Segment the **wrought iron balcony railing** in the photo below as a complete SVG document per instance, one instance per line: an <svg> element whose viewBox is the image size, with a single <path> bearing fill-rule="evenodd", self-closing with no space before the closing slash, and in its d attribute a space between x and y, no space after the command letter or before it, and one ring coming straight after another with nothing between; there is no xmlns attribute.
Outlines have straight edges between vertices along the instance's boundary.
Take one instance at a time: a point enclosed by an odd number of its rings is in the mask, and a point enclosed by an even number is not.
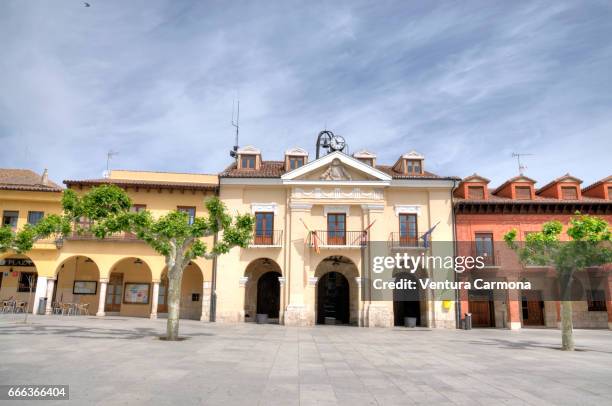
<svg viewBox="0 0 612 406"><path fill-rule="evenodd" d="M252 240L250 245L256 247L281 247L283 239L283 230L254 230Z"/></svg>
<svg viewBox="0 0 612 406"><path fill-rule="evenodd" d="M310 231L308 240L311 247L365 247L368 243L369 239L367 231L362 230L360 231L315 230L317 231Z"/></svg>
<svg viewBox="0 0 612 406"><path fill-rule="evenodd" d="M405 249L420 248L424 249L431 246L431 238L428 236L424 239L425 233L412 234L412 235L404 233L396 232L391 232L388 241L390 248L399 249Z"/></svg>

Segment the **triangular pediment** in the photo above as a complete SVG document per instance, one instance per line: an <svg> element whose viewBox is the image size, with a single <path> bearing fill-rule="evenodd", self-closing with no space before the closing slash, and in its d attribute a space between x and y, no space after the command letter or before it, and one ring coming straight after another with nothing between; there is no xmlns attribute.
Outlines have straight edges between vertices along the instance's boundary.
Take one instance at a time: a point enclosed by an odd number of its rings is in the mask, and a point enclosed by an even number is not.
<svg viewBox="0 0 612 406"><path fill-rule="evenodd" d="M333 152L283 175L281 179L285 181L311 181L328 182L381 181L387 182L392 179L389 175L377 169L343 153L339 152Z"/></svg>

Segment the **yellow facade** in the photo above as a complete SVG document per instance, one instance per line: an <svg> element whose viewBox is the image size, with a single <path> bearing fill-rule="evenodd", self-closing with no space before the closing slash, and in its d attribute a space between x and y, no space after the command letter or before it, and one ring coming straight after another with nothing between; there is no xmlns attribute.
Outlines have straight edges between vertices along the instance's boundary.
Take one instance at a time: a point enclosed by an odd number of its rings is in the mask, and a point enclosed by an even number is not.
<svg viewBox="0 0 612 406"><path fill-rule="evenodd" d="M365 270L372 252L370 246L361 243L365 231L369 241L387 242L400 229L400 216L411 215L420 234L437 224L432 238L439 241L453 241L452 191L455 180L435 176L397 177L388 168L384 170L338 152L310 161L301 149L294 150L303 157L302 166L288 169L291 156L286 155L281 172L267 176L265 165L279 165L279 161L263 161L257 149L251 148L246 153L256 153L255 168L240 169L240 154L235 175L206 175L137 171L113 171L107 179L66 181L67 186L83 194L98 184L113 183L125 189L135 205L144 206L156 217L181 207L195 207L196 215L204 215L204 201L217 192L231 213L266 213L267 228L272 230L262 239L256 228L252 244L247 248L235 248L217 259L215 281L212 261L197 258L185 271L181 301L181 317L209 321L211 308L216 309L214 319L221 322L255 321L263 316L287 325L312 325L318 323L341 322L355 325L389 327L398 323L398 307L394 300L372 301L363 296L362 285L369 276ZM53 313L54 303L77 303L98 316L113 314L156 318L165 312L165 259L143 243L123 234L102 240L83 236L67 237L60 248L53 240L39 242L28 255L36 268L0 267L4 275L0 292L0 299L15 298L32 302L30 309L36 313L39 298L48 297L46 312ZM28 210L40 210L46 213L60 213L61 192L0 191L0 210L20 210L19 228L26 223ZM420 325L432 327L455 327L454 305L446 306L427 292L420 292L417 311ZM33 299L27 292L18 292L19 273L34 269L39 275ZM341 310L330 309L324 286L341 287ZM329 230L330 216L342 222L344 236L341 242ZM89 294L75 291L81 284L95 290ZM126 299L128 294L137 294L141 304ZM15 253L4 253L1 258L18 258ZM211 306L211 298L216 293L216 305ZM433 255L450 255L454 253L432 252ZM253 176L259 171L266 176Z"/></svg>
<svg viewBox="0 0 612 406"><path fill-rule="evenodd" d="M274 236L282 235L281 243L255 244L248 248L234 248L229 254L219 258L217 288L218 296L216 320L228 322L253 321L257 318L259 279L268 272L280 272L280 299L279 322L289 325L312 325L323 320L318 314L317 297L320 280L332 270L342 274L348 283L349 307L348 323L354 325L391 327L394 323L394 301L372 302L361 299L360 286L366 276L362 271L368 254L367 249L351 241L367 228L370 241L388 241L390 234L399 230L399 214L403 212L415 213L419 231L427 231L437 222L434 238L441 241L453 241L453 225L451 192L455 181L443 179L396 180L375 169L341 153L334 153L276 178L259 178L246 175L220 176L220 198L233 213L273 212ZM309 231L320 230L319 235L328 235L328 215L339 212L345 215L346 240L341 244L320 244L319 251L308 242ZM443 308L442 302L424 299L420 310L422 325L442 327L455 327L454 306ZM347 180L322 180L334 159L339 159Z"/></svg>
<svg viewBox="0 0 612 406"><path fill-rule="evenodd" d="M13 298L30 302L28 307L36 313L40 297L54 298L47 302L47 312L52 312L52 302L88 304L90 314L105 315L105 304L112 295L108 288L121 290L117 305L111 313L128 316L157 317L160 300L164 300L164 272L166 267L164 258L142 242L122 234L101 240L88 236L68 236L59 248L53 239L37 243L27 255L35 267L0 266L2 274L2 284L0 288L0 299ZM132 171L113 171L107 179L91 181L68 181L69 186L79 193L85 193L97 183L116 183L125 189L135 205L144 205L155 216L160 216L179 207L194 207L197 215L205 215L204 201L216 193L217 176L209 175ZM182 317L208 320L210 308L210 283L212 276L212 261L200 258L193 261L184 274L181 303ZM61 213L61 192L6 190L0 190L0 211L11 210L19 211L18 229L26 225L28 212L34 210L49 213ZM138 304L126 303L122 294L127 284L140 283L149 284L148 303ZM18 286L21 272L37 272L38 280L34 294L30 297L29 292L19 292ZM81 281L96 281L96 294L73 294L74 280ZM0 259L27 257L7 252L0 255ZM114 276L121 276L121 287L109 283ZM210 237L208 244L213 244Z"/></svg>

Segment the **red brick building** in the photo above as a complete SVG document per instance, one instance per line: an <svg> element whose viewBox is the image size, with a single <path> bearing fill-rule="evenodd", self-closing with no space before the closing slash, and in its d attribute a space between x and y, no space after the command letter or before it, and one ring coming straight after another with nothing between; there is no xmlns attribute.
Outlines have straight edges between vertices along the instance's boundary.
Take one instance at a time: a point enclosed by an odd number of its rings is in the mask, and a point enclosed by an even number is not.
<svg viewBox="0 0 612 406"><path fill-rule="evenodd" d="M540 231L544 223L553 220L558 220L567 226L569 219L578 211L584 214L597 215L612 224L612 175L582 189L582 181L568 174L554 180L539 188L535 187L536 181L525 176L513 177L495 189L489 189L489 180L475 174L462 180L454 192L454 207L456 219L457 255L484 255L486 259L486 268L477 272L489 279L510 281L521 272L538 272L543 275L552 275L555 270L542 267L525 267L519 263L516 256L503 241L503 235L512 229L517 229L520 242L528 232ZM460 301L462 319L468 311L472 313L473 325L477 327L520 328L524 326L538 326L557 327L559 319L559 302L544 299L540 290L529 291L510 290L501 295L484 292L462 291ZM574 326L580 328L612 328L612 306L611 295L612 279L608 278L603 289L585 291L586 300L573 303ZM461 279L477 277L473 271L472 275L462 274Z"/></svg>

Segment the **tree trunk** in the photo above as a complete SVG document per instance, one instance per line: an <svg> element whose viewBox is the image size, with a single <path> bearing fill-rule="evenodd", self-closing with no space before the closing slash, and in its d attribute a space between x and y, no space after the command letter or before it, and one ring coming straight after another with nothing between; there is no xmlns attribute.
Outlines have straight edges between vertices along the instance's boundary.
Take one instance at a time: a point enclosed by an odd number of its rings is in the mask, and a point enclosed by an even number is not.
<svg viewBox="0 0 612 406"><path fill-rule="evenodd" d="M572 302L568 300L563 300L565 301L561 301L561 321L562 343L562 350L567 351L574 351L573 327L572 316Z"/></svg>
<svg viewBox="0 0 612 406"><path fill-rule="evenodd" d="M179 339L179 327L180 305L182 278L183 273L178 264L175 264L168 272L168 295L167 299L168 307L167 332L167 340L171 341L175 341Z"/></svg>

